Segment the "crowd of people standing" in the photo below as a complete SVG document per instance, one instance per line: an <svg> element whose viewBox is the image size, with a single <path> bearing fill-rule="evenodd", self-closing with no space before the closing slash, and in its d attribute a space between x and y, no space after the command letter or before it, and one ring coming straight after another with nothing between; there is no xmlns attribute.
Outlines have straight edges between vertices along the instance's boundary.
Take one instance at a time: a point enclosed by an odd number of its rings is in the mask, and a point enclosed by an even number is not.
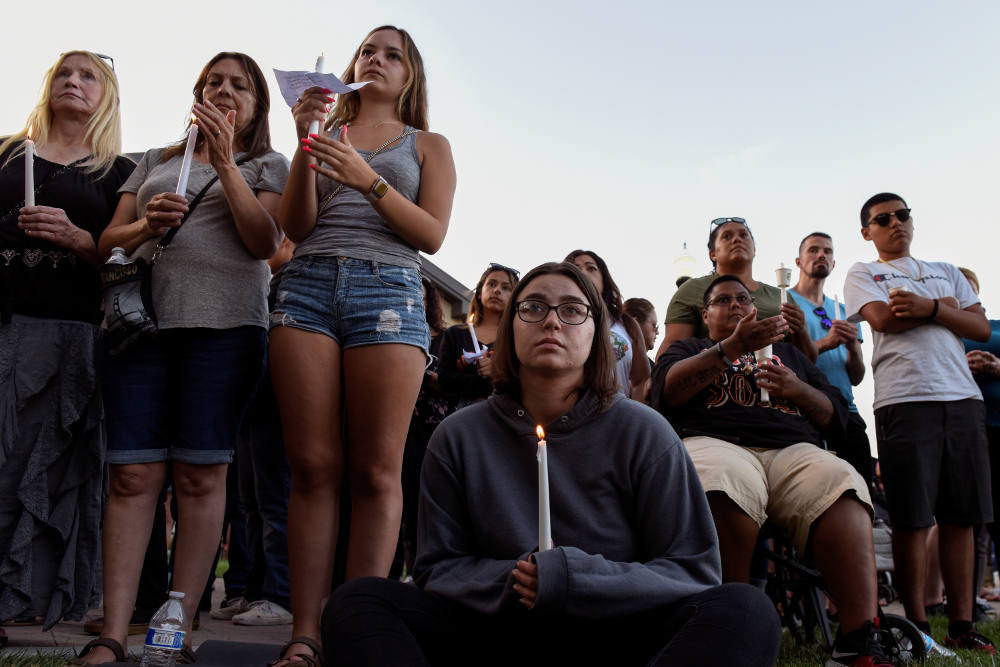
<svg viewBox="0 0 1000 667"><path fill-rule="evenodd" d="M879 259L851 267L841 304L823 291L834 265L833 236L817 230L799 243L799 281L786 293L754 277L755 241L746 219L713 219L707 244L714 272L682 283L666 308L663 342L649 360L660 327L654 305L639 295L626 300L598 252L580 249L528 271L490 261L472 292L468 322L446 326L435 285L421 275L420 252L434 254L446 239L457 177L448 140L429 130L426 76L420 54L407 31L383 25L363 38L341 79L367 85L337 99L318 87L305 90L290 110L300 144L290 162L270 145L268 88L260 66L244 53L220 52L195 78L192 122L198 130L185 192L174 191L185 166L184 142L150 150L135 164L121 156L117 79L107 58L84 50L64 53L46 74L42 96L23 129L0 142L0 375L6 388L0 401L0 622L39 622L43 629L102 605L103 622L74 664L123 661L167 488L177 505L169 588L183 592L188 630L179 663L195 662L192 631L227 522L248 560L213 616L249 624L291 624L291 638L272 665L369 664L456 664L472 655L491 665L524 658L504 637L550 640L536 661L639 664L773 664L780 639L776 611L750 580L751 553L767 520L823 572L841 617L834 658L842 664L885 665L878 627L872 528L873 461L866 428L851 393L864 376L860 321L873 330L876 434L902 597L908 618L926 632L927 531L936 524L951 646L993 652L993 645L973 625L973 528L995 530L992 485L1000 469L988 456L1000 429L1000 366L997 321L988 322L971 281L951 264L911 258L912 216L902 196L881 192L862 205L861 230ZM104 342L98 268L116 248L149 261L157 333L110 352ZM536 425L545 427L552 485L552 544L541 544L536 529Z"/></svg>

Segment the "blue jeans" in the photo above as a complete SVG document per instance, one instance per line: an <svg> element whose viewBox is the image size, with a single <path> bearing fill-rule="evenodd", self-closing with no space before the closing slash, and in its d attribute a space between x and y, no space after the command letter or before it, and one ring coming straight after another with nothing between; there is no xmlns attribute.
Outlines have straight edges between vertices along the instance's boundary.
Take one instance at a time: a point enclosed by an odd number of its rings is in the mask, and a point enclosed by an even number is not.
<svg viewBox="0 0 1000 667"><path fill-rule="evenodd" d="M372 261L341 257L305 256L293 258L281 271L270 316L270 327L287 326L328 336L337 341L342 350L358 346L388 343L410 344L428 351L429 331L426 323L419 269L395 266Z"/></svg>
<svg viewBox="0 0 1000 667"><path fill-rule="evenodd" d="M284 448L281 422L269 374L266 374L247 412L238 440L239 489L246 520L246 544L253 566L247 581L247 595L250 600L267 599L290 610L290 592L287 541L287 521L290 484L290 471Z"/></svg>
<svg viewBox="0 0 1000 667"><path fill-rule="evenodd" d="M102 383L108 435L107 461L112 464L152 463L171 460L204 465L230 462L243 414L264 370L265 332L261 327L245 326L220 330L200 328L161 330L154 339L142 341L129 350L109 358Z"/></svg>

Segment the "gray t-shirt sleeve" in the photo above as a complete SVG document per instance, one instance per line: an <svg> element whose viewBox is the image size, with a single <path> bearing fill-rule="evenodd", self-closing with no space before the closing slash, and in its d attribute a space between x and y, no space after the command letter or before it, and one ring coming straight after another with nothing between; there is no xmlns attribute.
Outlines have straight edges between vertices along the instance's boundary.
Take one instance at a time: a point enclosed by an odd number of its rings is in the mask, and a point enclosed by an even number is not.
<svg viewBox="0 0 1000 667"><path fill-rule="evenodd" d="M289 162L285 156L276 152L272 152L263 156L256 161L257 170L255 179L248 179L248 183L255 192L265 191L282 194L289 175Z"/></svg>
<svg viewBox="0 0 1000 667"><path fill-rule="evenodd" d="M159 157L162 153L162 149L158 148L147 151L139 161L128 179L118 188L118 195L126 193L136 194L146 179L151 166L159 161Z"/></svg>

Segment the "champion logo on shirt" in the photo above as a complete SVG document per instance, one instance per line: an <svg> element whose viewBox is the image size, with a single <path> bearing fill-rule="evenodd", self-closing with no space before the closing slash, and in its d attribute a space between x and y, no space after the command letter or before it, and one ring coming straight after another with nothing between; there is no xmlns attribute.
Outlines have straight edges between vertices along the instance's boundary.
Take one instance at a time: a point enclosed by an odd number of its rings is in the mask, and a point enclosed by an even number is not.
<svg viewBox="0 0 1000 667"><path fill-rule="evenodd" d="M877 283L885 282L891 280L901 280L905 279L922 284L929 280L936 280L949 281L948 277L941 275L930 274L915 278L911 276L903 275L892 272L891 273L873 274L873 280Z"/></svg>

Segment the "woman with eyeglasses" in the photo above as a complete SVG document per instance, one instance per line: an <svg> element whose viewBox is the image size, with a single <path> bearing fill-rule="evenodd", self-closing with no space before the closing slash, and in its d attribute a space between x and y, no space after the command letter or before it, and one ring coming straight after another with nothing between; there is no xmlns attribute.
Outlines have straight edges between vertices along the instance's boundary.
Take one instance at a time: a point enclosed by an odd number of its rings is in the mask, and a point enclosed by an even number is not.
<svg viewBox="0 0 1000 667"><path fill-rule="evenodd" d="M22 130L0 141L0 372L2 427L0 431L0 600L0 622L41 623L46 631L62 618L79 620L99 596L100 524L104 479L104 429L97 374L101 353L99 325L101 319L97 240L111 218L118 200L118 189L136 165L122 155L118 81L112 69L97 53L74 51L63 53L45 75L40 98ZM35 201L26 201L25 139L34 141L31 195Z"/></svg>
<svg viewBox="0 0 1000 667"><path fill-rule="evenodd" d="M679 287L669 303L666 316L664 338L656 353L657 360L675 341L698 337L707 337L707 328L702 317L703 299L706 288L720 275L736 275L748 289L756 307L759 320L782 314L789 327L789 340L814 363L819 355L815 343L811 340L802 310L791 299L781 304L781 289L753 278L753 262L756 252L755 241L746 220L737 216L712 219L708 243L709 257L713 264L713 272L705 276L688 280Z"/></svg>
<svg viewBox="0 0 1000 667"><path fill-rule="evenodd" d="M469 323L453 326L446 330L442 342L439 369L439 381L442 389L458 398L459 408L488 397L492 392L492 357L500 319L509 302L513 288L517 285L519 273L514 269L492 262L481 276L474 290L469 310Z"/></svg>
<svg viewBox="0 0 1000 667"><path fill-rule="evenodd" d="M513 290L511 307L502 314L494 360L496 392L487 400L452 414L434 433L422 471L418 547L413 586L392 580L358 579L336 590L323 618L324 645L331 665L584 665L772 665L781 635L774 607L760 591L743 584L721 585L719 548L707 502L690 459L669 424L648 407L624 398L617 389L606 311L594 284L571 263L548 263L529 271ZM538 424L545 428L553 544L538 546Z"/></svg>
<svg viewBox="0 0 1000 667"><path fill-rule="evenodd" d="M643 402L649 389L650 367L648 363L634 363L644 357L645 339L638 322L624 311L621 293L611 276L605 261L593 251L585 250L574 250L563 260L575 264L593 282L600 292L611 319L609 323L609 338L616 360L616 375L620 389L625 395Z"/></svg>
<svg viewBox="0 0 1000 667"><path fill-rule="evenodd" d="M390 25L372 30L360 44L341 79L366 84L356 92L339 96L327 120L331 97L320 88L310 88L291 109L302 148L294 154L288 186L281 200L280 224L298 247L280 280L278 301L271 313L270 361L292 475L288 526L294 638L283 648L281 664L319 664L319 624L321 601L329 591L337 536L341 485L349 480L352 513L347 547L346 577L387 576L396 550L402 505L400 472L407 429L427 363L428 333L420 282L420 251L432 254L441 247L448 227L457 177L449 143L443 136L427 131L427 87L422 58L408 32ZM325 122L322 133L307 134L311 121Z"/></svg>
<svg viewBox="0 0 1000 667"><path fill-rule="evenodd" d="M160 492L170 473L178 514L171 589L185 593L184 604L188 625L180 662L192 661L190 629L219 544L226 502L226 477L242 418L264 370L269 270L266 260L276 253L283 238L277 222L278 202L288 174L288 160L272 149L268 124L269 96L266 80L256 61L243 53L221 52L210 59L195 80L193 113L198 129L186 192L176 193L186 143L148 150L121 189L122 196L112 222L99 239L101 254L107 257L115 246L149 259L169 230L177 232L152 267L152 297L159 333L109 357L103 388L108 425L109 498L104 520L104 624L101 636L86 646L78 661L89 663L123 660L141 569Z"/></svg>

